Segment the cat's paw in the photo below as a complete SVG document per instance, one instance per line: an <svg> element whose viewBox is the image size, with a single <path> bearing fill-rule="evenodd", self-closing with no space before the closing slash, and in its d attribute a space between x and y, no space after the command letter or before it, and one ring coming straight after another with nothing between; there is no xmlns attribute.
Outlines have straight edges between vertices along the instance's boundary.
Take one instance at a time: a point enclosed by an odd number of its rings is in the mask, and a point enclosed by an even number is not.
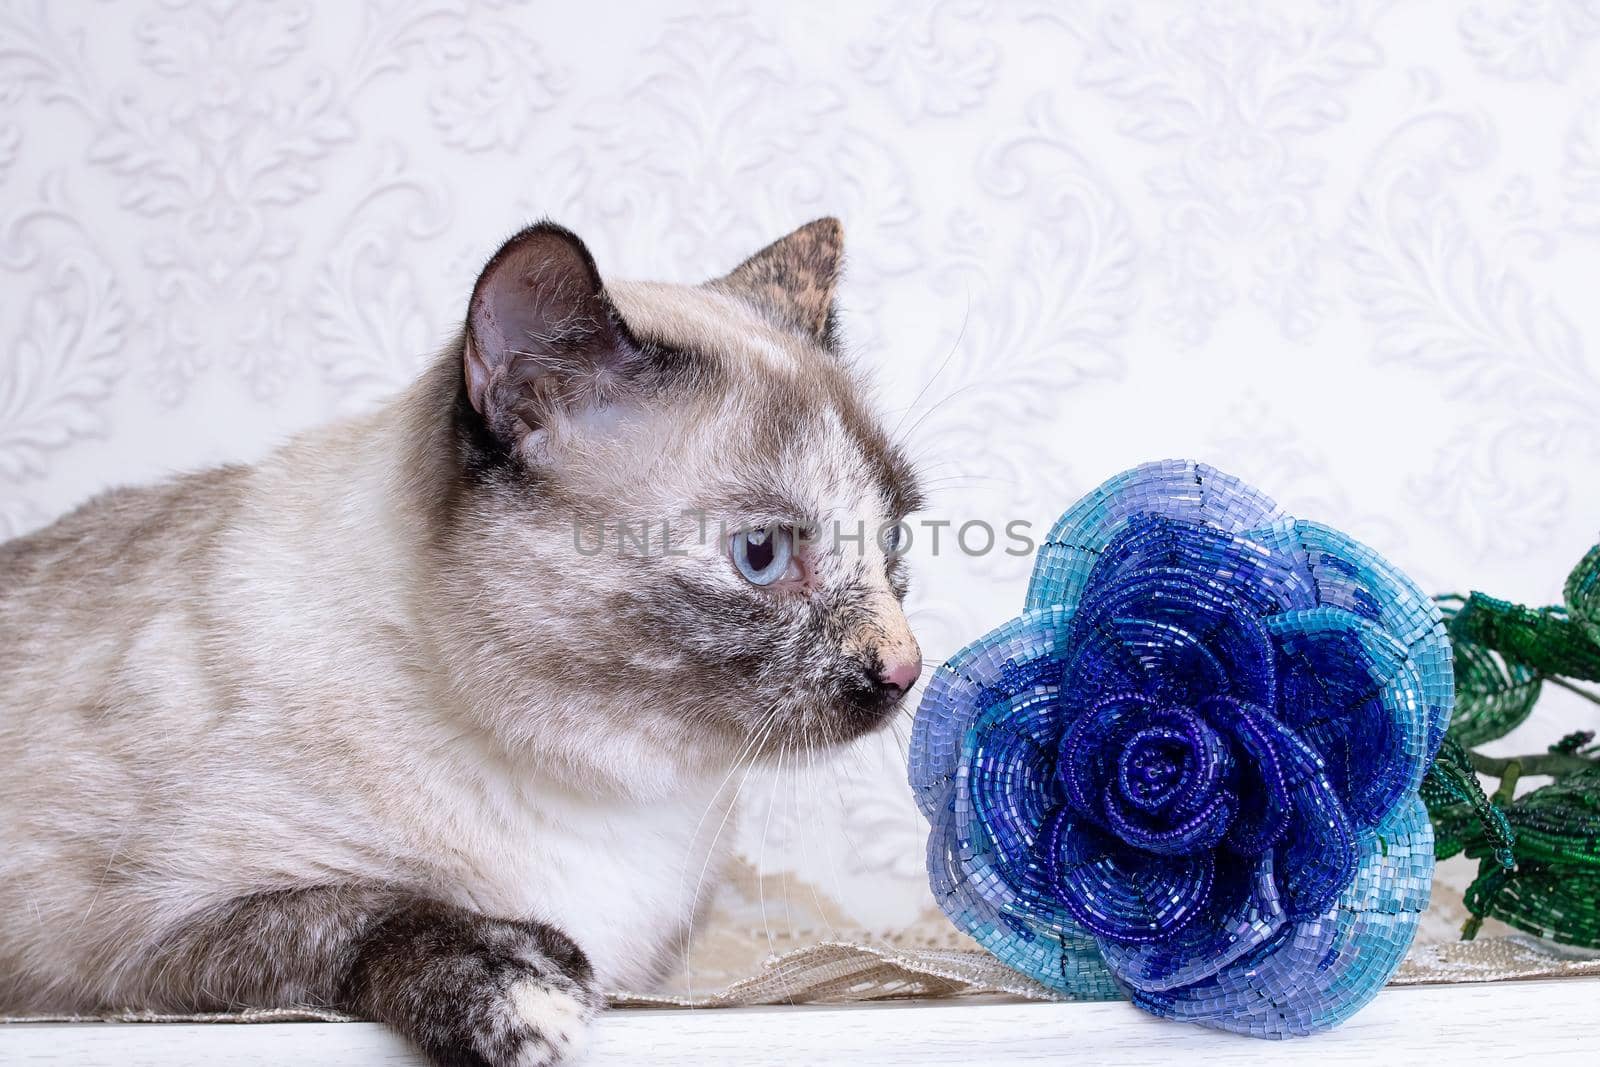
<svg viewBox="0 0 1600 1067"><path fill-rule="evenodd" d="M470 983L461 987L461 1022L466 1025L473 1054L466 1061L493 1067L547 1067L574 1062L585 1052L588 1025L604 1004L587 962L571 942L552 931L541 931L537 938L510 937L500 940L500 948L514 958L494 964L482 960L484 981L473 991Z"/></svg>
<svg viewBox="0 0 1600 1067"><path fill-rule="evenodd" d="M371 932L350 974L348 1000L355 1012L391 1023L419 1045L434 1067L540 1067L571 1062L582 1055L588 1024L604 1004L587 957L571 939L545 924L488 918L444 905L428 903L397 914Z"/></svg>
<svg viewBox="0 0 1600 1067"><path fill-rule="evenodd" d="M588 1026L595 1013L594 998L578 989L569 990L553 986L543 977L530 977L516 980L505 994L515 1022L506 1035L511 1041L501 1045L514 1050L507 1067L547 1067L554 1064L573 1062L581 1057L586 1049Z"/></svg>
<svg viewBox="0 0 1600 1067"><path fill-rule="evenodd" d="M462 990L455 1020L457 1039L432 1042L435 1062L502 1067L548 1067L575 1062L585 1051L588 1025L599 1009L601 999L586 981L542 968L516 966L496 983ZM458 1051L452 1055L449 1050L453 1043Z"/></svg>

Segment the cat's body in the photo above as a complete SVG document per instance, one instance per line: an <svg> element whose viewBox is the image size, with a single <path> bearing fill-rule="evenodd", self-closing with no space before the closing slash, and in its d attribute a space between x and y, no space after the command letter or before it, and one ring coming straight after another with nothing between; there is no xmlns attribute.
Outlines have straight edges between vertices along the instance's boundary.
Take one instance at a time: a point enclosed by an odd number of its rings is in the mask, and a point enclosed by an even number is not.
<svg viewBox="0 0 1600 1067"><path fill-rule="evenodd" d="M878 552L796 551L796 572L759 589L729 564L727 538L696 536L700 513L745 525L899 519L915 497L908 473L859 404L827 344L837 227L803 229L711 288L600 284L577 240L549 227L524 232L485 269L463 339L399 399L376 413L303 436L262 463L104 495L49 528L0 548L0 1013L327 1003L395 1022L441 1063L541 1063L561 1056L604 988L646 988L669 966L721 857L710 854L733 790L719 790L740 760L845 740L876 724L909 683L904 666L916 650L899 612L895 563ZM579 523L610 529L632 521L672 528L674 552L586 554Z"/></svg>
<svg viewBox="0 0 1600 1067"><path fill-rule="evenodd" d="M37 919L41 945L0 944L0 976L46 973L16 1008L61 1011L148 1000L148 994L103 984L190 911L262 889L322 884L333 874L418 885L492 915L530 915L558 925L581 943L607 988L647 988L682 930L705 856L689 842L719 781L660 783L661 770L614 784L601 780L640 758L628 736L589 731L592 782L567 781L558 768L513 768L493 745L463 729L446 674L419 625L433 591L405 584L417 565L396 563L420 551L411 535L428 527L413 514L390 455L407 433L388 413L307 437L257 467L207 472L163 486L115 492L37 536L0 548L0 647L8 648L5 702L1 894ZM89 597L62 596L62 574L95 589Z"/></svg>

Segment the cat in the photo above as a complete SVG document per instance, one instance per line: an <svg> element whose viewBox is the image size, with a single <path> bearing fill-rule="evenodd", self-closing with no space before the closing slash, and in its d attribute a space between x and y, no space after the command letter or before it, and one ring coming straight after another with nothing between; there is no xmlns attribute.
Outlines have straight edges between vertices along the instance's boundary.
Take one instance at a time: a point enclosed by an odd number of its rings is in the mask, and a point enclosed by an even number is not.
<svg viewBox="0 0 1600 1067"><path fill-rule="evenodd" d="M472 291L462 332L407 390L376 412L304 434L263 460L103 494L46 528L0 546L0 1013L215 1010L319 1004L392 1024L437 1064L542 1065L575 1055L607 989L646 989L671 967L725 849L715 843L731 802L721 784L748 762L850 742L893 717L922 667L905 615L906 563L885 530L922 505L915 469L877 420L841 350L833 299L843 257L840 223L820 218L764 248L727 275L698 286L603 281L583 241L548 221L515 234L488 262ZM645 551L619 535L598 553L585 530L616 531L660 531Z"/></svg>

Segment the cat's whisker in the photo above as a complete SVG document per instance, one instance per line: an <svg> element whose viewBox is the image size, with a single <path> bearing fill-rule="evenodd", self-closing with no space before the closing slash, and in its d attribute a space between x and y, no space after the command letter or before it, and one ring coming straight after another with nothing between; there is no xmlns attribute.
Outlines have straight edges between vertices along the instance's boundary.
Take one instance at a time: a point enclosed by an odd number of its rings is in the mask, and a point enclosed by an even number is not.
<svg viewBox="0 0 1600 1067"><path fill-rule="evenodd" d="M890 728L892 735L895 739L898 751L902 758L909 748L909 736L902 732L901 725L897 719L890 722Z"/></svg>
<svg viewBox="0 0 1600 1067"><path fill-rule="evenodd" d="M931 445L931 443L912 453L910 457L916 464L920 473L944 467L959 467L963 466L963 461L956 457L942 458L942 454L936 454L931 458L923 454Z"/></svg>
<svg viewBox="0 0 1600 1067"><path fill-rule="evenodd" d="M957 353L964 338L970 319L971 304L969 287L966 296L966 304L961 325L951 347L935 372L924 384L903 413L890 434L891 439L900 439L900 428L908 414L914 410L928 390L943 373Z"/></svg>
<svg viewBox="0 0 1600 1067"><path fill-rule="evenodd" d="M742 752L750 753L744 772L705 853L705 859L691 901L691 910L684 938L685 994L692 996L693 990L689 955L692 944L695 921L707 874L716 854L716 847L755 765L759 748L777 721L780 705L775 703L768 709ZM726 783L726 778L708 807L706 815L710 813ZM729 771L729 779L738 767L738 761L745 759L742 754ZM699 827L690 841L698 841Z"/></svg>
<svg viewBox="0 0 1600 1067"><path fill-rule="evenodd" d="M767 815L763 827L756 865L756 876L759 904L763 927L768 941L769 954L775 952L774 942L766 905L765 892L765 851L773 815L776 807L778 788L787 751L787 740L780 749L769 795Z"/></svg>
<svg viewBox="0 0 1600 1067"><path fill-rule="evenodd" d="M816 796L815 766L816 749L809 737L805 744L807 763L807 794L812 797ZM818 915L828 927L830 938L839 941L839 934L818 895L814 883L808 883ZM843 897L842 885L832 851L823 844L822 851L827 860L833 881L833 892L836 900ZM801 819L800 823L802 830L802 861L810 864L805 853L804 834L808 820Z"/></svg>
<svg viewBox="0 0 1600 1067"><path fill-rule="evenodd" d="M925 477L920 481L924 486L945 484L952 481L964 481L985 480L1000 483L1006 480L995 476L972 472L963 469L957 473L939 475L932 477Z"/></svg>
<svg viewBox="0 0 1600 1067"><path fill-rule="evenodd" d="M809 842L814 820L806 818L800 807L799 751L796 755L796 772L793 783L797 824L799 829L802 867L808 870L813 864ZM832 920L830 911L819 894L815 881L808 878L803 882L812 898L814 912L819 923L826 926L830 940L840 940L840 935ZM813 736L808 735L803 739L806 762L805 796L814 802L817 795L815 780L816 748ZM816 846L817 853L826 860L832 880L833 899L842 899L842 885L832 851L824 841Z"/></svg>
<svg viewBox="0 0 1600 1067"><path fill-rule="evenodd" d="M963 484L986 483L997 486L1007 486L1012 480L974 472L959 473L923 479L921 483L923 488L948 486L954 484Z"/></svg>
<svg viewBox="0 0 1600 1067"><path fill-rule="evenodd" d="M924 439L913 441L909 440L904 443L909 461L921 473L946 467L965 469L968 461L965 454L952 454L944 439L936 435ZM963 386L938 402L941 406L967 390L975 388L985 383L975 382ZM938 410L936 406L925 414L924 418Z"/></svg>
<svg viewBox="0 0 1600 1067"><path fill-rule="evenodd" d="M707 873L714 858L721 834L741 794L755 763L752 759L747 765L728 807L712 838L691 901L691 910L684 939L685 986L686 995L693 997L693 983L690 956L696 918L700 908L699 901Z"/></svg>
<svg viewBox="0 0 1600 1067"><path fill-rule="evenodd" d="M774 704L766 710L757 721L757 728L752 731L745 744L731 763L728 771L712 795L688 839L692 842L697 841L705 823L709 817L722 793L739 769L740 765L760 741L763 730L768 720L776 715L778 705ZM685 869L678 888L680 894L687 877L687 867Z"/></svg>
<svg viewBox="0 0 1600 1067"><path fill-rule="evenodd" d="M973 381L958 387L932 405L908 428L904 432L903 439L911 440L926 420L956 398L972 390L988 386L990 383L983 381Z"/></svg>
<svg viewBox="0 0 1600 1067"><path fill-rule="evenodd" d="M786 864L780 868L780 881L784 902L786 931L792 942L795 932L788 877L788 865ZM794 825L803 825L804 819L800 808L795 786L796 776L791 772L789 796Z"/></svg>
<svg viewBox="0 0 1600 1067"><path fill-rule="evenodd" d="M797 747L793 782L795 813L800 842L802 869L809 869L812 864L808 842L809 821L800 809L799 790L800 786L799 769L799 751ZM832 922L829 910L823 903L814 880L807 878L802 881L812 898L815 915L820 923L826 925L830 939L839 940L839 934ZM807 771L806 780L806 796L814 798L816 794L814 769L815 765L815 746L811 737L807 735L804 741ZM831 851L823 844L819 850L828 863L833 879L832 889L835 899L840 897L842 887Z"/></svg>
<svg viewBox="0 0 1600 1067"><path fill-rule="evenodd" d="M940 506L945 506L950 499L950 493L965 493L977 490L984 490L991 487L987 485L975 483L966 485L956 484L928 488L927 492L931 502Z"/></svg>
<svg viewBox="0 0 1600 1067"><path fill-rule="evenodd" d="M865 858L849 831L847 820L841 818L839 827L841 836L848 847L851 854L859 861L865 863ZM843 789L840 767L835 763L831 765L833 784L841 813L847 810ZM841 891L841 886L836 883L835 888L836 893Z"/></svg>

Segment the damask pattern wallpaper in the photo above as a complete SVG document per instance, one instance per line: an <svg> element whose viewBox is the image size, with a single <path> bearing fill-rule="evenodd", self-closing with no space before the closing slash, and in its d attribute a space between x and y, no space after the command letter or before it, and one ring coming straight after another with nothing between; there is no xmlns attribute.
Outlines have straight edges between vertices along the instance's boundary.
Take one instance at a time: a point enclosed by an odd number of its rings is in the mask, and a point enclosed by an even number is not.
<svg viewBox="0 0 1600 1067"><path fill-rule="evenodd" d="M824 213L844 218L850 257L843 307L850 345L936 488L935 519L1046 523L1080 492L1140 460L1201 457L1378 546L1428 587L1548 601L1600 527L1600 2L1588 0L1053 3L998 0L773 3L299 2L0 0L0 536L34 529L102 488L263 453L302 427L374 404L414 374L457 325L474 273L503 236L545 215L584 234L605 272L688 281L715 274L794 225ZM838 759L750 776L736 835L752 874L750 916L771 938L811 923L889 931L926 915L922 826L903 781L904 727ZM943 548L916 547L914 619L929 659L941 658L1015 611L1028 559ZM1542 743L1597 716L1553 699L1523 735ZM1449 937L1456 918L1446 889L1431 933Z"/></svg>

